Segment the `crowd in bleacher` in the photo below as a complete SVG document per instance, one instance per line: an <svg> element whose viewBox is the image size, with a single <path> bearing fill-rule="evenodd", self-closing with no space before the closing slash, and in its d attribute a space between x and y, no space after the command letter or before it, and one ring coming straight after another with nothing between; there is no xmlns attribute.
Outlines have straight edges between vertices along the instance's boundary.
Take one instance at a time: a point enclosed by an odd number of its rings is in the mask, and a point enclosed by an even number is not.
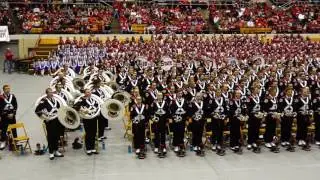
<svg viewBox="0 0 320 180"><path fill-rule="evenodd" d="M292 4L288 7L284 8L269 5L265 3L253 4L249 6L241 6L237 3L217 6L212 4L206 9L195 6L183 5L167 6L149 3L145 4L140 4L125 2L114 2L112 8L103 6L93 6L89 7L73 6L47 6L46 4L30 6L19 6L16 10L18 19L20 19L22 29L24 33L72 33L76 34L81 33L109 33L112 29L111 25L113 21L118 21L120 26L119 31L123 33L133 33L133 25L143 25L145 33L206 33L211 30L210 26L213 25L213 31L220 33L239 33L241 28L269 28L278 33L316 33L320 32L320 6L312 4ZM1 24L10 22L5 14L6 10L0 13Z"/></svg>
<svg viewBox="0 0 320 180"><path fill-rule="evenodd" d="M34 67L38 73L46 71L55 71L56 69L65 65L69 66L79 73L83 67L93 64L96 65L103 64L110 68L115 62L126 63L134 61L137 57L141 57L147 61L152 62L157 60L164 56L168 56L175 60L182 63L194 60L204 61L208 60L213 61L216 67L225 63L230 60L235 59L241 62L245 62L251 59L262 55L267 63L271 62L276 63L290 60L294 62L307 62L309 59L320 58L320 43L313 42L300 36L291 36L277 35L270 41L261 39L256 36L237 35L227 36L207 36L191 35L193 36L184 35L180 37L176 36L157 36L153 35L151 41L146 41L142 38L138 39L127 39L123 41L119 41L116 37L103 41L97 38L96 39L90 38L86 41L82 39L73 39L61 40L57 51L51 53L49 59L38 60L34 62Z"/></svg>
<svg viewBox="0 0 320 180"><path fill-rule="evenodd" d="M14 33L15 31L13 26L12 19L11 19L7 8L2 6L0 6L0 26L8 26L8 28L10 33Z"/></svg>
<svg viewBox="0 0 320 180"><path fill-rule="evenodd" d="M67 8L63 9L55 8L48 8L42 5L37 8L20 7L17 15L20 20L22 24L22 28L24 33L83 33L108 33L110 30L110 24L112 20L112 12L110 9L103 7L90 8L80 7Z"/></svg>
<svg viewBox="0 0 320 180"><path fill-rule="evenodd" d="M193 7L185 6L169 7L154 5L156 4L141 6L134 5L129 5L121 3L115 3L114 7L119 12L121 28L122 32L131 32L130 25L135 24L145 24L149 33L155 32L158 33L168 33L172 32L177 33L191 33L195 32L197 33L201 33L208 30L207 22L202 14L200 9L197 9Z"/></svg>
<svg viewBox="0 0 320 180"><path fill-rule="evenodd" d="M240 8L233 6L228 6L224 9L218 9L217 7L213 6L210 7L210 16L211 20L215 27L215 31L231 32L235 32L239 30L239 28L251 27L252 28L272 28L273 32L283 33L292 32L303 33L307 32L312 33L320 32L320 10L319 6L311 6L307 4L301 5L294 5L288 9L284 9L278 8L274 6L270 6L266 4L257 4L250 7L244 8Z"/></svg>

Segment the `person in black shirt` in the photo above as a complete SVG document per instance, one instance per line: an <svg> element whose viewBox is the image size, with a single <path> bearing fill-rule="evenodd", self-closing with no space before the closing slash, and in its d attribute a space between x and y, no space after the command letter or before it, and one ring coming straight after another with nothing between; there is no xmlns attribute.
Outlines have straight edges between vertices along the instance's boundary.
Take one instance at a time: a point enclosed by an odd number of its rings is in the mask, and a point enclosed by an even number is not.
<svg viewBox="0 0 320 180"><path fill-rule="evenodd" d="M264 137L265 145L268 148L272 148L276 147L276 145L273 141L273 139L276 134L276 128L277 124L280 119L280 113L278 113L278 106L277 91L276 87L273 86L269 88L268 95L264 100L262 104L262 110L267 114L265 120L265 124L266 124Z"/></svg>
<svg viewBox="0 0 320 180"><path fill-rule="evenodd" d="M154 151L155 153L159 153L159 155L162 153L166 154L166 143L165 145L166 137L166 130L167 120L170 115L170 110L168 101L165 96L164 98L162 93L158 93L157 95L157 99L152 103L150 107L150 111L153 116L152 121L153 119L153 128L155 136L154 138L154 142L155 146Z"/></svg>
<svg viewBox="0 0 320 180"><path fill-rule="evenodd" d="M136 153L140 159L144 159L145 157L145 137L146 123L148 116L148 106L142 103L142 99L139 95L136 99L136 101L133 105L130 110L130 114L132 122L132 130L134 135L133 140L134 148L136 149Z"/></svg>
<svg viewBox="0 0 320 180"><path fill-rule="evenodd" d="M60 131L57 131L61 125L57 117L58 109L60 108L61 104L54 98L53 93L51 88L47 88L46 91L46 97L44 97L36 107L35 112L41 119L44 119L44 122L46 126L47 137L49 152L49 156L50 160L53 160L55 156L56 157L63 157L63 153L62 155L58 150L58 142L60 138Z"/></svg>
<svg viewBox="0 0 320 180"><path fill-rule="evenodd" d="M1 133L0 138L1 136L0 143L0 150L3 150L5 147L6 146L7 134L6 134L8 126L11 124L15 124L16 122L16 117L17 107L18 109L17 101L15 95L10 93L10 89L11 90L9 85L4 85L3 88L4 93L3 94L1 99L0 97L0 127ZM13 137L17 137L17 133L16 130L13 130Z"/></svg>
<svg viewBox="0 0 320 180"><path fill-rule="evenodd" d="M248 109L247 107L249 117L248 122L248 142L247 149L249 150L253 148L253 152L258 153L260 152L260 148L259 148L257 143L259 136L259 132L261 125L261 121L264 115L263 115L261 107L261 99L259 85L254 85L253 88L251 96L248 98L247 103Z"/></svg>
<svg viewBox="0 0 320 180"><path fill-rule="evenodd" d="M241 135L240 129L241 121L245 121L248 119L246 115L246 99L242 98L241 90L237 90L235 91L234 92L234 96L233 98L229 100L229 114L228 112L230 123L230 142L231 150L233 150L235 152L241 152L240 146L241 147L240 141Z"/></svg>
<svg viewBox="0 0 320 180"><path fill-rule="evenodd" d="M83 119L83 123L85 131L85 139L86 151L87 155L98 154L97 148L96 150L95 147L95 139L97 135L97 117L91 117L93 118ZM91 97L91 92L89 89L85 89L84 92L84 96L80 98L80 99L76 104L75 102L74 109L75 109L80 113L86 114L91 112L88 111L91 110L95 112L98 111L99 103Z"/></svg>
<svg viewBox="0 0 320 180"><path fill-rule="evenodd" d="M284 146L288 146L291 144L289 143L291 136L293 119L296 117L296 113L294 110L293 106L294 96L293 98L294 93L292 87L289 87L289 85L285 91L284 96L279 99L279 112L282 112L283 114L281 118L281 145Z"/></svg>
<svg viewBox="0 0 320 180"><path fill-rule="evenodd" d="M104 131L108 124L108 120L101 115L101 112L100 115L97 116L98 122L98 140L101 141L107 138L104 135ZM99 79L95 79L93 82L93 85L92 94L94 94L103 99L105 98L105 94L104 93L101 89L100 87L101 85L101 81Z"/></svg>
<svg viewBox="0 0 320 180"><path fill-rule="evenodd" d="M314 89L313 98L313 104L312 108L314 112L315 129L315 137L316 145L320 146L320 91L319 87L317 87Z"/></svg>
<svg viewBox="0 0 320 180"><path fill-rule="evenodd" d="M184 97L183 99L182 93L183 95L182 89L178 89L176 97L170 104L170 108L172 113L173 123L173 140L174 152L175 152L179 155L183 156L185 152L184 139L185 131L185 127L187 108L187 103L188 103Z"/></svg>
<svg viewBox="0 0 320 180"><path fill-rule="evenodd" d="M213 151L217 150L217 154L220 155L224 155L223 142L223 135L224 127L226 116L228 112L227 111L228 106L227 101L223 95L222 97L222 93L220 89L217 89L215 92L215 97L212 103L211 109L212 121L212 133L216 133L215 134L212 138L211 136L213 146L212 149ZM216 147L215 144L215 143L217 143Z"/></svg>
<svg viewBox="0 0 320 180"><path fill-rule="evenodd" d="M193 149L196 153L198 155L203 156L204 154L204 149L203 145L202 138L204 127L205 120L204 111L204 103L202 99L202 95L201 93L197 93L194 101L191 102L188 109L188 116L192 118L189 119L190 126L191 124L192 138L192 143Z"/></svg>
<svg viewBox="0 0 320 180"><path fill-rule="evenodd" d="M308 144L306 143L307 137L307 129L310 124L310 116L312 112L312 100L310 99L309 88L307 87L302 87L300 96L294 100L294 108L297 113L297 127L296 140L298 141L298 145L301 146L305 146Z"/></svg>

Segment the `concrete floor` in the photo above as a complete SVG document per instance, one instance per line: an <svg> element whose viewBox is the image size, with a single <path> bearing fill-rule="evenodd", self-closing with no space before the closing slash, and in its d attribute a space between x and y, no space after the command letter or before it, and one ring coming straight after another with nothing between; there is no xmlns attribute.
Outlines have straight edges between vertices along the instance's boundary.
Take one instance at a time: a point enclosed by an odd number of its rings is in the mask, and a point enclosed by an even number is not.
<svg viewBox="0 0 320 180"><path fill-rule="evenodd" d="M286 180L284 179L297 180L305 179L312 180L316 178L319 173L320 163L320 148L313 146L311 152L305 152L299 149L294 153L290 153L282 149L280 154L274 154L263 148L261 154L255 154L245 150L242 156L234 154L228 150L226 156L221 157L208 150L204 158L198 157L191 152L187 152L186 158L177 158L171 150L168 154L168 157L164 159L159 159L149 150L147 158L143 160L136 159L134 154L128 154L127 148L130 143L123 138L123 130L121 122L110 122L111 131L106 131L108 138L106 141L107 150L101 150L99 155L89 157L81 150L73 150L70 145L66 149L65 157L63 158L50 161L47 154L43 156L26 155L22 156L14 155L7 150L0 151L2 158L0 161L0 180L38 180L42 179L51 180L70 180L74 179L79 180L100 180L104 179L115 180L129 180L144 179L159 180L165 179L198 180L202 179L207 180L211 179L224 180L232 179L243 180L255 180L260 179L271 180ZM43 93L49 82L50 77L38 77L22 74L3 74L0 71L0 87L4 84L11 84L13 92L18 99L19 107L17 119L24 122L30 137L33 148L37 142L46 143L40 120L34 115L34 102ZM69 134L69 144L75 136L80 136L81 132L74 132Z"/></svg>

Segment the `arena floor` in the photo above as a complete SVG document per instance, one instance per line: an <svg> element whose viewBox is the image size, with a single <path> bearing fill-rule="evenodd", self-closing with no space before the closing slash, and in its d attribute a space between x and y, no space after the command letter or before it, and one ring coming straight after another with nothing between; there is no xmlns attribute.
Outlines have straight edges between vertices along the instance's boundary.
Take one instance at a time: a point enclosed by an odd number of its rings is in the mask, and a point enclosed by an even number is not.
<svg viewBox="0 0 320 180"><path fill-rule="evenodd" d="M42 179L51 180L100 180L104 179L115 180L126 180L145 179L156 180L165 179L198 180L202 179L207 180L211 179L224 180L234 179L241 180L271 180L286 180L284 179L297 180L306 179L310 180L315 179L319 173L320 163L320 148L313 146L311 152L305 152L299 149L294 153L290 153L282 149L280 154L274 154L263 148L261 154L255 154L245 150L243 155L240 156L228 151L225 157L221 157L210 151L207 151L205 158L197 157L194 153L188 152L185 158L177 158L171 150L168 154L168 158L160 159L149 150L147 158L143 160L136 159L134 154L130 154L126 151L129 144L123 137L123 130L121 122L110 122L111 131L107 131L106 150L101 150L99 155L88 157L83 150L73 150L70 145L66 149L65 157L63 158L50 161L47 154L43 156L26 155L20 156L14 155L8 151L0 151L1 160L0 161L0 180L38 180ZM19 106L17 120L24 122L28 133L31 138L31 142L33 149L38 141L42 144L46 142L40 120L34 115L34 103L39 96L43 94L44 90L48 85L50 77L36 77L23 74L13 74L10 75L0 72L0 85L9 84L12 86L12 92L16 95ZM81 135L80 132L70 133L69 145L76 135L77 136Z"/></svg>

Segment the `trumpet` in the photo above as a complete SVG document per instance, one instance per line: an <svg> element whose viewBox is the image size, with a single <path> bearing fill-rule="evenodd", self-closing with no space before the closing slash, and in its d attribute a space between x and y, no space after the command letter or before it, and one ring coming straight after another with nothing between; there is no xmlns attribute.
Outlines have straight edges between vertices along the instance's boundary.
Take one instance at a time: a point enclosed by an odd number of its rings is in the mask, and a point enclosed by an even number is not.
<svg viewBox="0 0 320 180"><path fill-rule="evenodd" d="M218 113L214 113L213 117L216 119L225 119L226 116L223 114Z"/></svg>
<svg viewBox="0 0 320 180"><path fill-rule="evenodd" d="M282 113L274 112L271 113L272 117L272 118L277 119L279 119L283 116Z"/></svg>
<svg viewBox="0 0 320 180"><path fill-rule="evenodd" d="M159 122L160 119L158 118L160 117L154 116L153 117L151 120L156 123Z"/></svg>
<svg viewBox="0 0 320 180"><path fill-rule="evenodd" d="M300 111L301 114L305 116L307 115L312 116L314 112L313 110L303 110L305 111Z"/></svg>
<svg viewBox="0 0 320 180"><path fill-rule="evenodd" d="M259 119L261 119L265 117L266 117L267 114L265 113L259 112L255 114L255 117Z"/></svg>
<svg viewBox="0 0 320 180"><path fill-rule="evenodd" d="M249 117L247 116L241 115L237 117L239 118L238 119L243 122L249 121L248 120Z"/></svg>
<svg viewBox="0 0 320 180"><path fill-rule="evenodd" d="M296 117L297 115L297 113L296 112L288 111L284 111L284 112L281 116L281 117L285 116L290 117Z"/></svg>

